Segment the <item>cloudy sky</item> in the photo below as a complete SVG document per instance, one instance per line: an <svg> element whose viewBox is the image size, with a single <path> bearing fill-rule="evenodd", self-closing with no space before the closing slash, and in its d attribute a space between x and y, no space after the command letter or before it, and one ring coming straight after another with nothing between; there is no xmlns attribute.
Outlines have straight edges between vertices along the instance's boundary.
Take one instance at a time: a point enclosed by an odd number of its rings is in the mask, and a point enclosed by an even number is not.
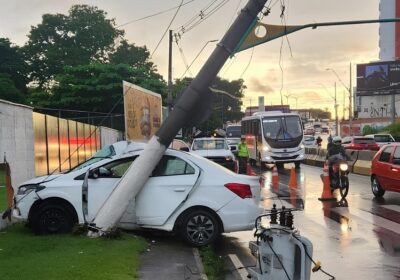
<svg viewBox="0 0 400 280"><path fill-rule="evenodd" d="M275 40L240 53L226 63L224 67L219 73L221 77L229 80L243 78L247 87L244 103L255 105L259 96L265 96L265 104L280 104L280 95L290 95L289 102L292 108L296 108L296 97L298 108L316 107L333 109L334 82L337 82L337 93L340 104L339 113L342 114L345 89L332 71L327 71L328 68L334 69L344 83L349 85L349 64L353 64L353 84L355 84L355 64L378 60L379 55L378 36L378 24L324 27L299 31L284 38ZM96 6L107 12L109 18L115 18L117 26L126 31L125 36L130 42L140 46L146 45L153 55L152 59L156 64L160 73L167 79L168 40L166 35L155 52L156 46L174 15L176 9L170 9L178 6L182 0L61 0L0 0L0 37L7 37L14 43L21 46L26 42L31 26L35 26L41 22L41 16L45 13L66 13L73 4L87 4ZM240 9L248 0L185 0L170 28L178 32L185 25L185 31L179 41L179 47L173 44L173 78L180 78L185 71L184 57L189 65L199 53L199 56L190 69L190 74L195 75L217 43L208 41L221 39L223 35ZM281 24L281 3L285 4L285 17L287 25L300 25L321 22L377 19L379 15L379 0L275 0L266 2L271 8L271 14L263 18L263 22L269 24ZM135 20L169 9L171 11L143 20ZM201 13L205 19L199 22ZM284 97L285 105L288 100Z"/></svg>

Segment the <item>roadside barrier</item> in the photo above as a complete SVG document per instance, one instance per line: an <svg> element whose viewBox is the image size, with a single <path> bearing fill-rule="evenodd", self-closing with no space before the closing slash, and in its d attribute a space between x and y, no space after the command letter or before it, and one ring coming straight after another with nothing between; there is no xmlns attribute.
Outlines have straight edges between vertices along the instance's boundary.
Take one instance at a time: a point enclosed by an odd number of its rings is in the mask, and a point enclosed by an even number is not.
<svg viewBox="0 0 400 280"><path fill-rule="evenodd" d="M317 199L321 201L331 200L335 200L335 199L332 195L332 193L330 189L329 166L325 163L323 167L323 174L321 174L321 178L323 182L323 190L320 198Z"/></svg>
<svg viewBox="0 0 400 280"><path fill-rule="evenodd" d="M357 174L370 176L371 164L372 159L377 152L378 151L370 151L346 150L346 154L351 158L348 162L349 166L349 171ZM306 154L305 159L303 162L308 165L315 166L323 167L327 151L328 150L322 149L308 148L310 149L306 150L310 154ZM353 152L353 154L350 153Z"/></svg>
<svg viewBox="0 0 400 280"><path fill-rule="evenodd" d="M323 167L326 160L327 150L323 149L319 149L318 153L318 157L315 160L315 166L322 167Z"/></svg>
<svg viewBox="0 0 400 280"><path fill-rule="evenodd" d="M305 163L309 165L315 165L315 161L318 156L318 149L314 148L309 148L309 155L308 153L306 160L305 158Z"/></svg>
<svg viewBox="0 0 400 280"><path fill-rule="evenodd" d="M374 156L377 152L378 151L359 151L358 153L358 157L353 167L353 173L359 174L361 175L365 175L369 176L371 171L371 162Z"/></svg>
<svg viewBox="0 0 400 280"><path fill-rule="evenodd" d="M349 162L348 160L349 172L353 172L354 164L356 163L358 156L358 152L360 151L356 150L346 150L346 155L350 158Z"/></svg>

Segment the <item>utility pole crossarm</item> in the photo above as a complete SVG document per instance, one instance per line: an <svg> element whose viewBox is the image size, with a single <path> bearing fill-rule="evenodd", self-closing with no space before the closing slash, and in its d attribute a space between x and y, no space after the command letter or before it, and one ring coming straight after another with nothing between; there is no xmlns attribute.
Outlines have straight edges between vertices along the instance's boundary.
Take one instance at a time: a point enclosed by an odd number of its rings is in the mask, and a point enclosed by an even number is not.
<svg viewBox="0 0 400 280"><path fill-rule="evenodd" d="M295 32L303 29L308 28L316 29L317 27L330 26L349 25L353 25L375 23L400 22L400 18L393 18L389 19L365 20L354 21L332 22L313 23L304 25L274 25L266 24L259 22L255 22L243 38L241 42L234 52L236 53L281 37ZM262 36L263 31L265 34Z"/></svg>

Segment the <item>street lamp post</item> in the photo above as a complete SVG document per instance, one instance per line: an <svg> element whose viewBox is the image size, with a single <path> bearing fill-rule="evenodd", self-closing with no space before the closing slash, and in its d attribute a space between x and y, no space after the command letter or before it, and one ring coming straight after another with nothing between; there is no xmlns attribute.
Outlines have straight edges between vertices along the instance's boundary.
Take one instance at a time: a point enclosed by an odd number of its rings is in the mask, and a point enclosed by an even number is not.
<svg viewBox="0 0 400 280"><path fill-rule="evenodd" d="M334 84L334 94L333 98L331 94L328 90L325 86L326 85L320 84L327 92L334 101L335 115L335 135L338 135L338 107L339 105L337 103L336 84L336 81Z"/></svg>
<svg viewBox="0 0 400 280"><path fill-rule="evenodd" d="M332 71L343 86L348 92L349 94L349 131L350 137L352 134L352 95L352 89L351 91L352 85L352 71L351 62L350 65L350 85L349 87L344 84L344 83L334 69L330 68L325 69L328 71Z"/></svg>

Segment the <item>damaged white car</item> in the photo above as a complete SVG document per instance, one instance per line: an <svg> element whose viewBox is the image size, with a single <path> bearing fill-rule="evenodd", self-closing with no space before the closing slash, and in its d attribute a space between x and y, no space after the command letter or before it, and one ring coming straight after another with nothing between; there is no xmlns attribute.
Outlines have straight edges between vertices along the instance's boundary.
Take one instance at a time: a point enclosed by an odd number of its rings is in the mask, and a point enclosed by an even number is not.
<svg viewBox="0 0 400 280"><path fill-rule="evenodd" d="M126 229L138 229L143 228L177 232L188 242L196 246L208 244L215 240L218 235L224 232L251 230L254 226L255 219L263 210L259 207L260 197L260 185L257 177L236 174L202 157L179 151L168 149L143 188L131 203L119 222L119 227ZM27 221L35 232L39 234L70 232L75 223L84 224L90 224L132 162L138 157L143 148L136 148L122 154L102 159L89 165L84 164L67 173L40 177L30 180L19 187L14 199L13 216L18 219Z"/></svg>

